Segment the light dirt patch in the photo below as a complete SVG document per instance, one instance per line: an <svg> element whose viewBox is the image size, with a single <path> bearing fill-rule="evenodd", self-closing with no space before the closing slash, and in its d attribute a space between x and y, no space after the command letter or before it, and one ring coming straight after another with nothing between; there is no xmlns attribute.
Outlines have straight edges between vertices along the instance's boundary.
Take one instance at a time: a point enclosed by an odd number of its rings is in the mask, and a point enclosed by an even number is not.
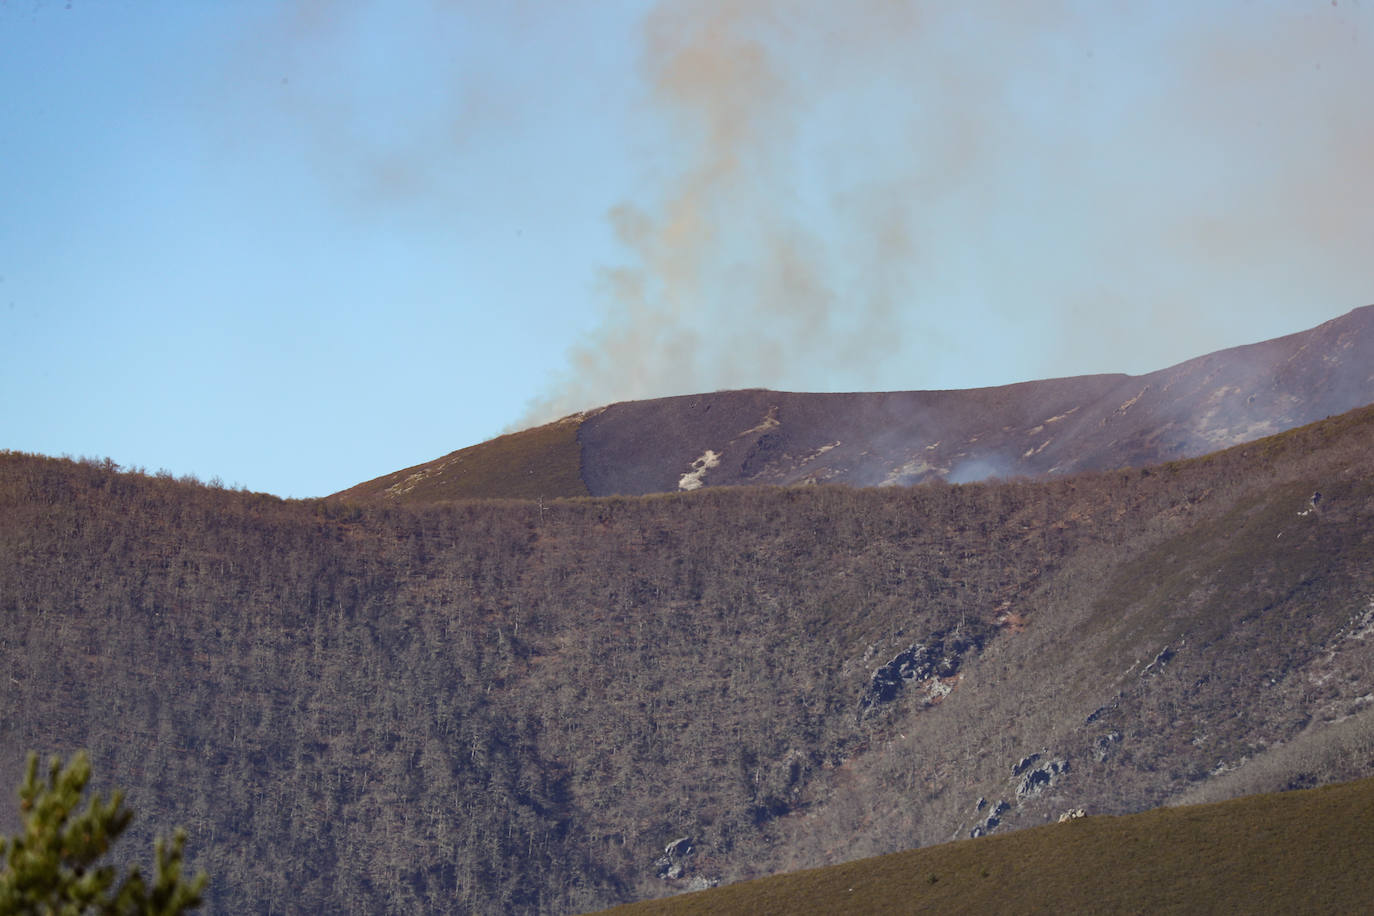
<svg viewBox="0 0 1374 916"><path fill-rule="evenodd" d="M1146 392L1151 388L1147 384L1138 394L1124 403L1117 409L1117 413L1124 413L1141 399Z"/></svg>
<svg viewBox="0 0 1374 916"><path fill-rule="evenodd" d="M1064 413L1047 419L1043 421L1044 424L1055 423L1068 417L1079 410L1080 408L1076 406Z"/></svg>
<svg viewBox="0 0 1374 916"><path fill-rule="evenodd" d="M810 454L802 458L797 464L804 465L812 461L831 450L839 446L842 443L837 439L835 442L822 446Z"/></svg>
<svg viewBox="0 0 1374 916"><path fill-rule="evenodd" d="M770 406L764 417L759 424L738 434L735 438L737 439L751 434L764 432L781 426L781 422L777 418L778 406Z"/></svg>
<svg viewBox="0 0 1374 916"><path fill-rule="evenodd" d="M679 480L679 490L690 491L700 488L703 484L703 479L709 470L719 465L721 456L708 448L703 454L692 462L692 470L682 475Z"/></svg>

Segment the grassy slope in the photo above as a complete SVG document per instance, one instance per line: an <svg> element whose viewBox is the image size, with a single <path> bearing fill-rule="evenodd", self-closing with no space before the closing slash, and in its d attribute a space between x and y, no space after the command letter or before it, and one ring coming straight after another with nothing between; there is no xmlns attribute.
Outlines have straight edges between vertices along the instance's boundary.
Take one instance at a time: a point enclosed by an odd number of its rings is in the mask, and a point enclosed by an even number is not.
<svg viewBox="0 0 1374 916"><path fill-rule="evenodd" d="M1360 912L1374 896L1374 778L1311 790L1254 796L1215 804L1161 809L1119 817L1091 817L1014 833L946 844L615 908L616 914L720 914L886 912Z"/></svg>
<svg viewBox="0 0 1374 916"><path fill-rule="evenodd" d="M439 459L365 482L330 497L355 501L383 500L406 504L419 504L463 498L505 498L528 499L589 496L581 477L581 449L576 435L582 420L574 417L507 435L451 453Z"/></svg>

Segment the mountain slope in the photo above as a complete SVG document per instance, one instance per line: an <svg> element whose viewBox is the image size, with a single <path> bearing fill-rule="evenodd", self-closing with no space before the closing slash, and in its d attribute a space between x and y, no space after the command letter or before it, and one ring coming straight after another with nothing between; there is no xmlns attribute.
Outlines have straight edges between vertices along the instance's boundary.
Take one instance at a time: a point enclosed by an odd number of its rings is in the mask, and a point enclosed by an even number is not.
<svg viewBox="0 0 1374 916"><path fill-rule="evenodd" d="M936 478L959 482L995 477L1034 476L1147 465L1197 455L1281 431L1374 402L1374 306L1366 306L1305 332L1207 355L1145 376L1103 375L1041 381L974 390L833 394L805 394L757 390L721 392L616 404L476 446L335 494L343 499L411 502L487 495L541 497L669 492L701 486L830 482L861 486L917 483ZM544 443L575 433L577 446L550 453ZM530 474L531 467L550 467L557 462L557 475Z"/></svg>
<svg viewBox="0 0 1374 916"><path fill-rule="evenodd" d="M24 750L89 748L98 774L129 789L140 839L187 824L193 868L206 867L217 912L263 911L286 900L298 912L574 912L680 890L1042 824L1069 807L1124 814L1203 794L1369 776L1374 755L1374 407L1215 454L1145 469L1070 475L1043 480L872 489L734 487L638 498L452 502L414 508L281 500L34 456L0 454L0 781L16 781Z"/></svg>
<svg viewBox="0 0 1374 916"><path fill-rule="evenodd" d="M531 499L591 495L580 477L581 449L576 438L581 417L570 417L542 426L510 434L451 453L438 460L399 471L335 494L333 498L415 504L458 498L520 498Z"/></svg>

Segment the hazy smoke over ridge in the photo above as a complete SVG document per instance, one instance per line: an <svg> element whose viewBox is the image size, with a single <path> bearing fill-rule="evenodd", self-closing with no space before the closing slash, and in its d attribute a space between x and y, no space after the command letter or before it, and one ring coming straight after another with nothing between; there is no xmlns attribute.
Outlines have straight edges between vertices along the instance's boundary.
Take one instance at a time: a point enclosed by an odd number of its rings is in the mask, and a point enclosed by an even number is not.
<svg viewBox="0 0 1374 916"><path fill-rule="evenodd" d="M660 0L636 23L600 4L384 4L377 0L303 0L269 15L244 44L245 72L270 79L271 108L345 219L452 232L452 274L426 273L433 298L463 310L504 308L535 321L566 295L568 323L548 330L500 383L504 389L558 358L547 345L582 330L518 426L619 400L745 386L822 390L963 387L1096 371L1148 372L1212 350L1306 328L1374 299L1368 252L1374 249L1373 5L1347 0L1170 5L1069 2L951 4L917 0ZM637 46L639 106L623 104L625 43ZM619 256L601 256L601 233L586 228L599 212L620 244ZM502 263L477 284L473 261Z"/></svg>
<svg viewBox="0 0 1374 916"><path fill-rule="evenodd" d="M859 170L822 179L806 170L830 166L823 156L807 164L796 151L816 142L805 136L805 108L835 101L822 83L833 76L817 65L808 73L785 53L820 36L809 28L795 35L791 23L799 8L757 0L753 2L663 3L654 10L644 26L643 68L653 103L669 120L668 142L682 171L665 179L661 197L650 209L623 202L608 214L631 263L604 271L603 282L608 305L604 324L592 340L572 350L570 377L531 410L531 419L545 419L597 403L599 397L631 398L711 388L780 383L792 365L845 370L862 378L864 363L896 353L901 342L893 315L915 256L903 193L890 174L873 181ZM852 9L867 26L886 11L903 21L901 5L856 4ZM853 65L869 35L833 35L852 44L838 62ZM815 231L817 221L843 233L847 243L838 247ZM848 159L848 150L831 149L829 159ZM832 16L808 7L801 18ZM848 139L861 148L864 137Z"/></svg>
<svg viewBox="0 0 1374 916"><path fill-rule="evenodd" d="M1152 343L1179 359L1249 339L1244 329L1208 326L1207 303L1249 301L1272 313L1311 308L1312 323L1368 300L1366 257L1374 242L1374 141L1367 91L1374 81L1363 7L1322 3L1251 7L1221 16L1059 4L990 3L973 6L914 2L792 3L664 0L644 22L642 71L651 103L665 123L646 200L618 204L608 214L628 257L604 272L605 310L600 327L570 351L570 367L528 411L527 424L616 400L752 385L800 389L933 387L958 375L960 359L1000 346L1011 378L1056 375L1061 359L1095 347L1096 371L1161 369L1132 361ZM988 319L998 328L964 338Z"/></svg>

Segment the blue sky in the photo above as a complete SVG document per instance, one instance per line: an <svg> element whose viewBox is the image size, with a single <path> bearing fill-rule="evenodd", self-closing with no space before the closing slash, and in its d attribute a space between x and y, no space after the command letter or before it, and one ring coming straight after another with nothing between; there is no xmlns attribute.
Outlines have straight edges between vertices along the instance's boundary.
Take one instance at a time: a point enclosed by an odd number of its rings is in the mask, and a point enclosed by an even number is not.
<svg viewBox="0 0 1374 916"><path fill-rule="evenodd" d="M1374 300L1374 4L1355 2L1090 3L700 0L579 3L335 0L226 3L0 0L0 448L98 457L290 496L319 496L511 430L617 400L749 386L818 391L971 387L1102 371L1148 372L1217 349L1302 330Z"/></svg>

